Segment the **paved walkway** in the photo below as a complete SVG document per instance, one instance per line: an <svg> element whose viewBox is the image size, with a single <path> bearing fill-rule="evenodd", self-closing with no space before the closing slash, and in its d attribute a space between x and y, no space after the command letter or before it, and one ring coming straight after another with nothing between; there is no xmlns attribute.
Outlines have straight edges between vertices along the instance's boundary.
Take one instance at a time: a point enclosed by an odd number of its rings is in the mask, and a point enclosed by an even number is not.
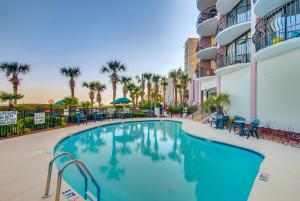
<svg viewBox="0 0 300 201"><path fill-rule="evenodd" d="M110 122L105 122L91 123L87 125L77 126L48 131L38 134L19 137L0 141L0 201L54 201L54 195L47 199L42 199L45 183L48 163L51 159L53 149L57 142L64 137L83 130L99 126ZM266 173L270 175L269 181L265 182L261 181L257 178L253 187L249 200L254 201L293 201L300 200L299 185L300 187L300 149L264 140L258 140L254 138L246 139L225 131L215 130L206 125L186 119L172 119L183 121L183 129L189 133L196 136L248 148L261 153L266 157L262 164L260 173ZM50 191L54 194L53 187ZM52 183L55 184L55 176ZM69 188L65 184L63 188ZM122 121L121 119L114 122Z"/></svg>

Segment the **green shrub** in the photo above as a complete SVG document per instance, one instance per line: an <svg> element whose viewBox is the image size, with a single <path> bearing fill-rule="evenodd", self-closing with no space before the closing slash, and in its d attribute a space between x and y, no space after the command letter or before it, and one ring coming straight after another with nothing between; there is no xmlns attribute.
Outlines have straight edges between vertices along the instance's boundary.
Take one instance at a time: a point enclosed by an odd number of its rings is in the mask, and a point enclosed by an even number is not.
<svg viewBox="0 0 300 201"><path fill-rule="evenodd" d="M154 103L149 102L145 101L140 107L142 109L151 109L151 106L153 109ZM159 107L160 105L158 102L156 106Z"/></svg>
<svg viewBox="0 0 300 201"><path fill-rule="evenodd" d="M135 111L133 116L136 117L146 117L146 114L144 112L140 111Z"/></svg>
<svg viewBox="0 0 300 201"><path fill-rule="evenodd" d="M177 107L172 107L172 114L179 114L183 111L185 107L184 106L180 107L182 106L175 106ZM189 114L194 112L197 111L197 106L187 106L187 111ZM171 109L170 107L169 109Z"/></svg>
<svg viewBox="0 0 300 201"><path fill-rule="evenodd" d="M51 106L48 104L19 104L14 106L14 110L20 111L23 110L34 110L32 111L41 110L46 110L51 108ZM0 106L0 111L4 111L8 110L8 106ZM53 110L54 109L63 109L63 107L61 106L52 105Z"/></svg>

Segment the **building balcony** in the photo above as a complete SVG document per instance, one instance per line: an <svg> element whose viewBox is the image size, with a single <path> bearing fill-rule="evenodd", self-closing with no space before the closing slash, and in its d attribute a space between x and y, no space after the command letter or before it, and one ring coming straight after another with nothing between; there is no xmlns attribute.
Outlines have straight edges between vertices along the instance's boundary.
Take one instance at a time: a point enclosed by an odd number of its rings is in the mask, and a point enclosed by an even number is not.
<svg viewBox="0 0 300 201"><path fill-rule="evenodd" d="M237 64L246 63L250 62L251 54L249 53L241 53L243 54L238 54L230 56L228 55L219 55L217 56L217 60L218 68L221 68Z"/></svg>
<svg viewBox="0 0 300 201"><path fill-rule="evenodd" d="M197 72L197 78L201 78L210 76L214 76L215 74L213 70L209 68L199 67L199 70Z"/></svg>
<svg viewBox="0 0 300 201"><path fill-rule="evenodd" d="M200 36L209 36L214 35L216 34L217 24L217 11L215 7L215 6L208 8L202 12L200 14L197 21L197 31Z"/></svg>
<svg viewBox="0 0 300 201"><path fill-rule="evenodd" d="M258 61L262 60L288 52L300 47L300 0L294 0L274 10L270 13L260 19L256 25L255 32L252 39L256 49L256 53L253 58Z"/></svg>
<svg viewBox="0 0 300 201"><path fill-rule="evenodd" d="M223 15L224 15L230 12L240 1L241 0L217 0L216 5L216 7L219 13Z"/></svg>
<svg viewBox="0 0 300 201"><path fill-rule="evenodd" d="M227 14L226 15L222 15L218 22L217 27L217 40L218 44L223 45L225 45L233 41L251 28L251 4L250 0L243 0L232 10Z"/></svg>
<svg viewBox="0 0 300 201"><path fill-rule="evenodd" d="M217 57L217 65L218 71L217 69L216 74L221 74L227 72L231 72L242 68L248 66L251 59L251 39L249 38L244 38L249 35L248 34L244 36L243 36L239 39L235 41L227 46L223 47L220 48Z"/></svg>
<svg viewBox="0 0 300 201"><path fill-rule="evenodd" d="M254 13L255 13L257 17L261 18L263 17L274 10L275 9L286 4L290 2L292 2L292 0L271 0L273 1L267 0L253 0L254 6Z"/></svg>
<svg viewBox="0 0 300 201"><path fill-rule="evenodd" d="M237 71L244 68L249 67L250 65L251 54L245 54L247 53L243 54L242 54L230 56L226 55L222 56L217 56L217 60L218 68L215 72L216 75L221 75Z"/></svg>
<svg viewBox="0 0 300 201"><path fill-rule="evenodd" d="M201 12L207 9L208 8L216 5L216 0L197 0L197 7L200 12Z"/></svg>
<svg viewBox="0 0 300 201"><path fill-rule="evenodd" d="M212 76L216 75L215 74L215 67L214 69L210 61L202 61L197 65L196 74L197 78L202 78Z"/></svg>
<svg viewBox="0 0 300 201"><path fill-rule="evenodd" d="M199 59L206 60L215 60L217 55L217 46L216 41L214 37L202 37L198 46L197 51L197 56Z"/></svg>

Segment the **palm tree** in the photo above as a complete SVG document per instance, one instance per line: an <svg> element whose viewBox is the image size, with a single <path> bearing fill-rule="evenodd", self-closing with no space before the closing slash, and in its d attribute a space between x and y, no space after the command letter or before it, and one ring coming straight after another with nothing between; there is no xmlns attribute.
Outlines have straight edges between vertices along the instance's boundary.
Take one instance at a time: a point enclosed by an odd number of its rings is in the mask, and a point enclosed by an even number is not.
<svg viewBox="0 0 300 201"><path fill-rule="evenodd" d="M81 102L80 105L81 107L87 109L92 107L91 103L88 101L83 101L85 102Z"/></svg>
<svg viewBox="0 0 300 201"><path fill-rule="evenodd" d="M158 101L159 85L160 80L161 76L159 75L153 75L152 78L152 80L154 84L154 104L156 108Z"/></svg>
<svg viewBox="0 0 300 201"><path fill-rule="evenodd" d="M106 85L101 83L102 82L97 81L95 84L95 89L97 92L96 100L97 100L99 108L101 106L102 98L101 93L106 89Z"/></svg>
<svg viewBox="0 0 300 201"><path fill-rule="evenodd" d="M133 105L135 105L135 91L136 85L133 83L129 83L127 86L127 87L129 91L129 92Z"/></svg>
<svg viewBox="0 0 300 201"><path fill-rule="evenodd" d="M61 101L63 102L63 106L66 108L70 108L78 106L79 102L78 98L74 97L66 97Z"/></svg>
<svg viewBox="0 0 300 201"><path fill-rule="evenodd" d="M186 104L188 97L188 91L187 86L189 81L190 83L191 79L190 80L189 75L186 73L181 73L180 77L180 81L182 85L183 97L183 103Z"/></svg>
<svg viewBox="0 0 300 201"><path fill-rule="evenodd" d="M75 97L75 92L74 94L75 88L75 78L79 77L81 73L80 71L80 67L62 67L60 70L61 74L69 78L70 78L69 82L71 94L71 97Z"/></svg>
<svg viewBox="0 0 300 201"><path fill-rule="evenodd" d="M141 93L140 92L140 87L136 86L135 86L134 90L135 102L136 107L138 104L138 99Z"/></svg>
<svg viewBox="0 0 300 201"><path fill-rule="evenodd" d="M0 100L3 102L8 102L9 104L8 110L12 110L14 106L13 102L15 102L15 101L23 98L25 96L21 94L14 94L5 92L1 92L0 95Z"/></svg>
<svg viewBox="0 0 300 201"><path fill-rule="evenodd" d="M178 74L176 69L173 70L172 69L169 73L169 76L172 80L175 91L174 89L175 92L174 97L175 106L177 106L178 102L178 96L177 98L178 90L177 86L178 84L178 79L177 81L178 77L177 76Z"/></svg>
<svg viewBox="0 0 300 201"><path fill-rule="evenodd" d="M180 83L178 83L176 87L177 87L177 89L179 92L180 104L184 103L183 102L183 91L182 93L183 89L183 85Z"/></svg>
<svg viewBox="0 0 300 201"><path fill-rule="evenodd" d="M84 82L83 81L82 86L88 88L90 90L89 95L90 100L91 104L92 108L94 104L95 91L96 89L96 82L91 82L87 83L89 82Z"/></svg>
<svg viewBox="0 0 300 201"><path fill-rule="evenodd" d="M223 94L222 93L216 96L210 96L206 101L201 104L202 110L203 108L206 112L210 113L212 112L212 108L216 108L217 112L225 115L226 113L226 108L230 106L230 95L226 94L227 93Z"/></svg>
<svg viewBox="0 0 300 201"><path fill-rule="evenodd" d="M113 90L113 102L115 101L116 97L117 84L120 80L120 76L119 73L122 72L126 71L126 65L121 63L120 61L115 60L111 60L106 63L106 65L101 66L100 72L109 74L109 75L111 82Z"/></svg>
<svg viewBox="0 0 300 201"><path fill-rule="evenodd" d="M162 77L161 79L161 83L160 83L163 89L163 98L164 108L166 105L166 90L168 85L167 78L166 77Z"/></svg>
<svg viewBox="0 0 300 201"><path fill-rule="evenodd" d="M18 94L18 87L20 84L21 79L20 81L19 75L28 73L29 71L30 73L30 65L26 64L20 64L16 62L9 63L5 62L0 65L0 70L5 71L6 75L9 79L13 86L13 93L17 98ZM14 104L17 104L17 100L19 99L14 99Z"/></svg>
<svg viewBox="0 0 300 201"><path fill-rule="evenodd" d="M131 82L132 78L131 80L131 77L123 76L121 76L121 82L123 85L123 97L126 98L128 93L128 91L127 84Z"/></svg>
<svg viewBox="0 0 300 201"><path fill-rule="evenodd" d="M151 83L152 75L151 73L144 73L144 77L147 82L147 94L148 98L147 96L147 101L150 102L150 93L152 92L150 92L152 85Z"/></svg>
<svg viewBox="0 0 300 201"><path fill-rule="evenodd" d="M140 85L140 90L141 100L142 104L144 102L145 90L145 78L143 73L141 76L138 76L137 74L136 79L137 81Z"/></svg>

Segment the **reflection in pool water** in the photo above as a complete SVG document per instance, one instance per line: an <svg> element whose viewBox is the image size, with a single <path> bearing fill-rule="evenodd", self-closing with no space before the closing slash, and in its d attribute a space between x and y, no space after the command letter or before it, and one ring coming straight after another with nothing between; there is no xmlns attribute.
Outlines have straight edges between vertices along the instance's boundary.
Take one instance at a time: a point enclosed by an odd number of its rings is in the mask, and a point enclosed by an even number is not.
<svg viewBox="0 0 300 201"><path fill-rule="evenodd" d="M189 136L181 130L181 123L166 121L147 121L108 125L80 133L64 140L56 146L55 153L67 152L84 162L101 186L101 201L245 201L248 197L263 158L255 153L229 146L199 139ZM83 194L84 185L83 178L74 166L67 169L64 174L64 178L74 189ZM62 158L57 162L60 167L67 159ZM95 194L95 190L90 182L89 191Z"/></svg>

